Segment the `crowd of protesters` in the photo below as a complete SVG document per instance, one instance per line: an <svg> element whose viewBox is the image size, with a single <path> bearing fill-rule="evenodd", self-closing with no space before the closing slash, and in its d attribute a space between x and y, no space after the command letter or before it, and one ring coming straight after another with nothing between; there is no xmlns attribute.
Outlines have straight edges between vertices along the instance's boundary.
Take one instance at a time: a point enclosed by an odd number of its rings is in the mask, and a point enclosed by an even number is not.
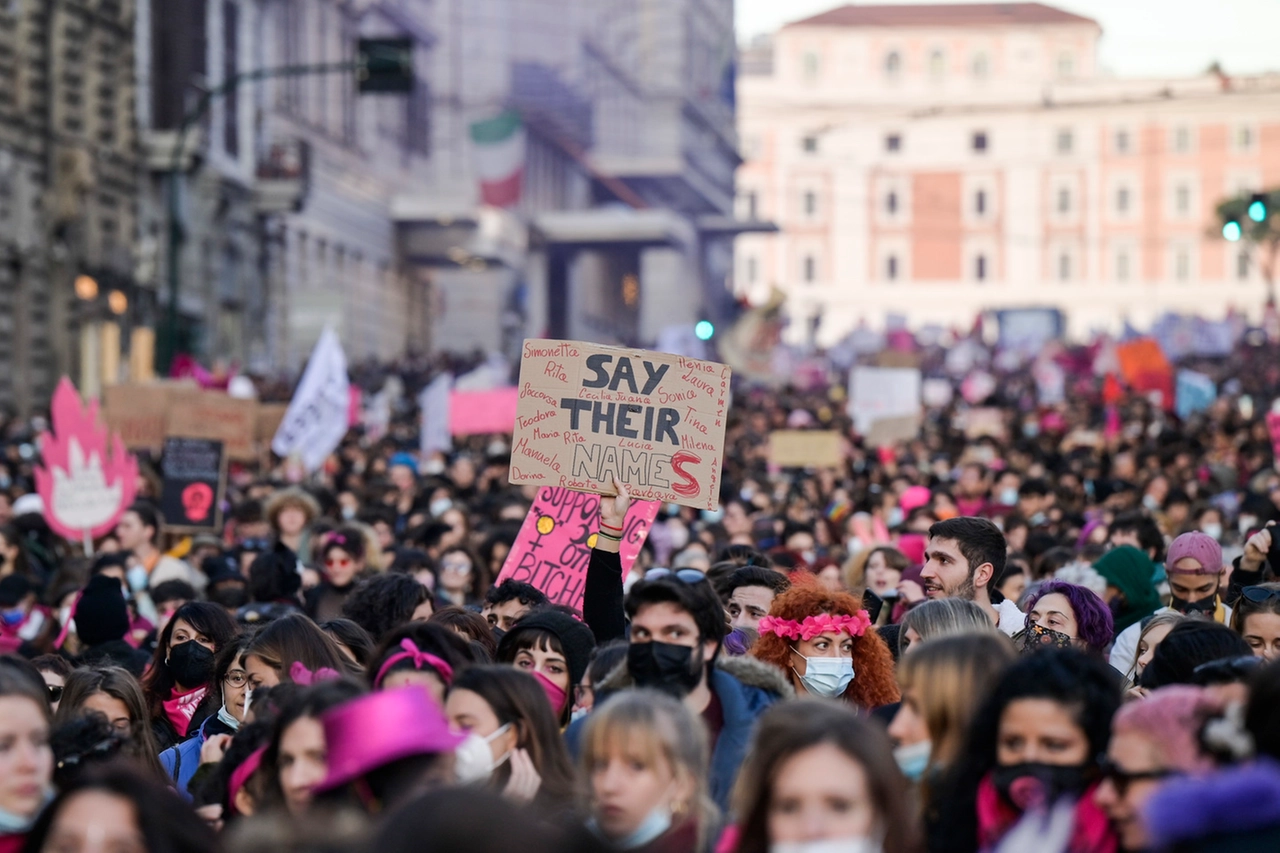
<svg viewBox="0 0 1280 853"><path fill-rule="evenodd" d="M286 483L288 467L231 470L225 528L202 536L168 535L156 506L158 480L144 462L138 499L90 556L51 533L30 480L37 449L25 425L10 426L0 479L0 851L204 851L623 850L650 853L884 853L1280 850L1280 529L1280 478L1265 415L1280 384L1280 350L1254 338L1227 358L1195 364L1220 382L1220 398L1188 419L1090 369L1096 351L1060 350L1070 392L1063 403L1040 407L1031 371L1011 363L989 396L928 411L916 439L874 448L855 433L838 376L800 388L737 388L728 422L721 507L713 512L663 505L636 562L625 569L619 553L630 500L626 482L601 501L582 602L554 602L530 584L497 580L535 493L507 484L510 435L461 438L450 453L421 453L413 393L428 371L400 371L407 391L384 436L354 430L317 475ZM845 462L837 468L781 469L769 463L769 433L787 427L834 429L846 436ZM966 408L998 408L1004 422L980 436L965 433ZM944 375L945 349L914 353L927 375Z"/></svg>

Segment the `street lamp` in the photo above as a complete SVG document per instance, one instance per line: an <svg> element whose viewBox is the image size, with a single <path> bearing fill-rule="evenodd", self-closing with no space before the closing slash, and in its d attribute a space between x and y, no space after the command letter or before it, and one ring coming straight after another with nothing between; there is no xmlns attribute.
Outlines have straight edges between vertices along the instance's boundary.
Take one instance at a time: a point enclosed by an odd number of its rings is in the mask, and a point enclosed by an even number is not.
<svg viewBox="0 0 1280 853"><path fill-rule="evenodd" d="M81 274L76 277L74 281L74 291L77 297L84 301L91 301L97 298L99 290L97 281L89 275Z"/></svg>

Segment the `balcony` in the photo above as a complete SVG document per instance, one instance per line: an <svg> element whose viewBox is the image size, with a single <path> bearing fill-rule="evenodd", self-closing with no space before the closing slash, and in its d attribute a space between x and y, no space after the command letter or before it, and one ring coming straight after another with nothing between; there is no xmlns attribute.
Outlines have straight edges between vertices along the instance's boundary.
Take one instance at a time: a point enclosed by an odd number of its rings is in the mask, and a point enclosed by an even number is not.
<svg viewBox="0 0 1280 853"><path fill-rule="evenodd" d="M261 214L277 214L299 211L302 207L310 187L310 145L304 140L295 138L275 142L269 145L258 161L253 188L255 210Z"/></svg>

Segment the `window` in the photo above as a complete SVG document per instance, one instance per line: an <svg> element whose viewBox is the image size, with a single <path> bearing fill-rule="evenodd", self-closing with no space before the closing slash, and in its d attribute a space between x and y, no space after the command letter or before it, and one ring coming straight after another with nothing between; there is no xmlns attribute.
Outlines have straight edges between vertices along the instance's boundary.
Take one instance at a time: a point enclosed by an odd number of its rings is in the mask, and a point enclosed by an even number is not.
<svg viewBox="0 0 1280 853"><path fill-rule="evenodd" d="M811 191L806 191L803 196L803 209L806 216L813 217L817 212L817 196L815 192Z"/></svg>
<svg viewBox="0 0 1280 853"><path fill-rule="evenodd" d="M1115 153L1123 155L1129 153L1129 148L1130 142L1128 130L1119 130L1115 133L1114 142Z"/></svg>
<svg viewBox="0 0 1280 853"><path fill-rule="evenodd" d="M1064 252L1059 255L1058 262L1058 277L1060 281L1068 281L1071 277L1071 259L1069 254Z"/></svg>
<svg viewBox="0 0 1280 853"><path fill-rule="evenodd" d="M1068 188L1063 187L1058 189L1057 198L1057 212L1060 214L1066 214L1070 212L1071 206L1071 194Z"/></svg>
<svg viewBox="0 0 1280 853"><path fill-rule="evenodd" d="M886 55L884 63L885 75L891 78L895 78L900 74L901 68L901 57L897 51L891 51Z"/></svg>
<svg viewBox="0 0 1280 853"><path fill-rule="evenodd" d="M1058 153L1063 155L1070 154L1073 148L1073 132L1069 129L1062 129L1058 131L1056 139L1056 148Z"/></svg>
<svg viewBox="0 0 1280 853"><path fill-rule="evenodd" d="M1175 189L1175 209L1178 214L1184 216L1190 213L1190 190L1188 186L1184 184L1180 184Z"/></svg>
<svg viewBox="0 0 1280 853"><path fill-rule="evenodd" d="M976 190L974 198L974 212L980 217L986 215L986 195L985 190Z"/></svg>
<svg viewBox="0 0 1280 853"><path fill-rule="evenodd" d="M1115 276L1118 281L1128 281L1130 277L1130 260L1128 252L1123 250L1117 253L1115 260Z"/></svg>
<svg viewBox="0 0 1280 853"><path fill-rule="evenodd" d="M1116 198L1116 212L1119 214L1127 214L1129 211L1130 197L1130 190L1126 187L1121 187L1117 189Z"/></svg>
<svg viewBox="0 0 1280 853"><path fill-rule="evenodd" d="M1191 148L1191 132L1189 128L1185 127L1179 127L1175 129L1173 136L1173 147L1175 152L1184 154L1189 152Z"/></svg>
<svg viewBox="0 0 1280 853"><path fill-rule="evenodd" d="M885 204L886 212L890 215L896 215L898 208L898 200L896 192L891 191L886 195Z"/></svg>
<svg viewBox="0 0 1280 853"><path fill-rule="evenodd" d="M930 53L929 64L929 68L930 74L935 80L939 80L945 75L946 67L945 53L940 49L935 49Z"/></svg>
<svg viewBox="0 0 1280 853"><path fill-rule="evenodd" d="M886 135L885 140L885 148L887 152L894 153L901 151L901 142L902 142L900 134L895 133Z"/></svg>
<svg viewBox="0 0 1280 853"><path fill-rule="evenodd" d="M1249 252L1243 249L1237 254L1236 261L1236 276L1238 280L1244 281L1248 279L1250 274L1251 260Z"/></svg>
<svg viewBox="0 0 1280 853"><path fill-rule="evenodd" d="M978 131L973 133L971 142L973 151L977 153L983 153L987 151L988 145L988 139L985 131Z"/></svg>
<svg viewBox="0 0 1280 853"><path fill-rule="evenodd" d="M816 153L818 150L818 140L816 136L808 135L803 138L801 144L802 150L806 153Z"/></svg>
<svg viewBox="0 0 1280 853"><path fill-rule="evenodd" d="M975 260L975 277L978 281L982 281L986 280L987 274L987 263L985 255L979 254Z"/></svg>
<svg viewBox="0 0 1280 853"><path fill-rule="evenodd" d="M989 62L986 54L979 52L973 57L972 64L972 72L974 77L981 80L987 77L989 70Z"/></svg>
<svg viewBox="0 0 1280 853"><path fill-rule="evenodd" d="M820 62L818 54L812 51L807 51L803 57L803 74L807 81L815 81L818 76L820 68Z"/></svg>
<svg viewBox="0 0 1280 853"><path fill-rule="evenodd" d="M1251 149L1253 145L1253 137L1252 128L1247 125L1243 125L1237 128L1235 137L1236 147L1242 151L1247 151Z"/></svg>
<svg viewBox="0 0 1280 853"><path fill-rule="evenodd" d="M758 195L756 191L752 190L746 194L746 211L748 220L753 221L758 220Z"/></svg>
<svg viewBox="0 0 1280 853"><path fill-rule="evenodd" d="M1188 250L1184 247L1180 247L1175 251L1174 264L1174 275L1176 280L1180 282L1185 282L1189 280L1190 276L1190 256Z"/></svg>
<svg viewBox="0 0 1280 853"><path fill-rule="evenodd" d="M747 258L745 267L747 283L752 284L756 282L758 277L758 260L753 256Z"/></svg>
<svg viewBox="0 0 1280 853"><path fill-rule="evenodd" d="M1063 53L1058 56L1057 63L1057 72L1059 77L1071 77L1075 70L1074 57L1069 53Z"/></svg>
<svg viewBox="0 0 1280 853"><path fill-rule="evenodd" d="M894 255L889 255L886 259L886 266L885 270L887 280L896 280L898 276L898 258Z"/></svg>
<svg viewBox="0 0 1280 853"><path fill-rule="evenodd" d="M803 278L806 283L813 283L816 279L816 258L812 255L806 255L803 261Z"/></svg>

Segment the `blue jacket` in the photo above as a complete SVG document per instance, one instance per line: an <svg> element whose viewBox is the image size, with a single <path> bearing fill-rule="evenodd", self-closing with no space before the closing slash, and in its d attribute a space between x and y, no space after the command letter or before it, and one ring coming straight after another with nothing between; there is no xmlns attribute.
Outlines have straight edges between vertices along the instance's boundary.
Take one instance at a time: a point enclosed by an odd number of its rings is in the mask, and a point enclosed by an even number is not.
<svg viewBox="0 0 1280 853"><path fill-rule="evenodd" d="M211 734L226 733L226 726L218 720L216 714L205 719L195 735L161 752L158 757L161 765L172 782L178 793L188 800L192 800L192 795L188 790L188 785L199 767L202 747Z"/></svg>
<svg viewBox="0 0 1280 853"><path fill-rule="evenodd" d="M786 675L776 668L751 657L731 657L720 654L709 677L709 688L720 701L725 724L715 742L710 760L709 793L721 809L727 813L731 793L740 767L747 753L756 720L770 706L784 699L794 697L794 691ZM625 661L601 682L597 689L597 696L633 686ZM572 724L564 735L571 752L578 753L585 718Z"/></svg>

